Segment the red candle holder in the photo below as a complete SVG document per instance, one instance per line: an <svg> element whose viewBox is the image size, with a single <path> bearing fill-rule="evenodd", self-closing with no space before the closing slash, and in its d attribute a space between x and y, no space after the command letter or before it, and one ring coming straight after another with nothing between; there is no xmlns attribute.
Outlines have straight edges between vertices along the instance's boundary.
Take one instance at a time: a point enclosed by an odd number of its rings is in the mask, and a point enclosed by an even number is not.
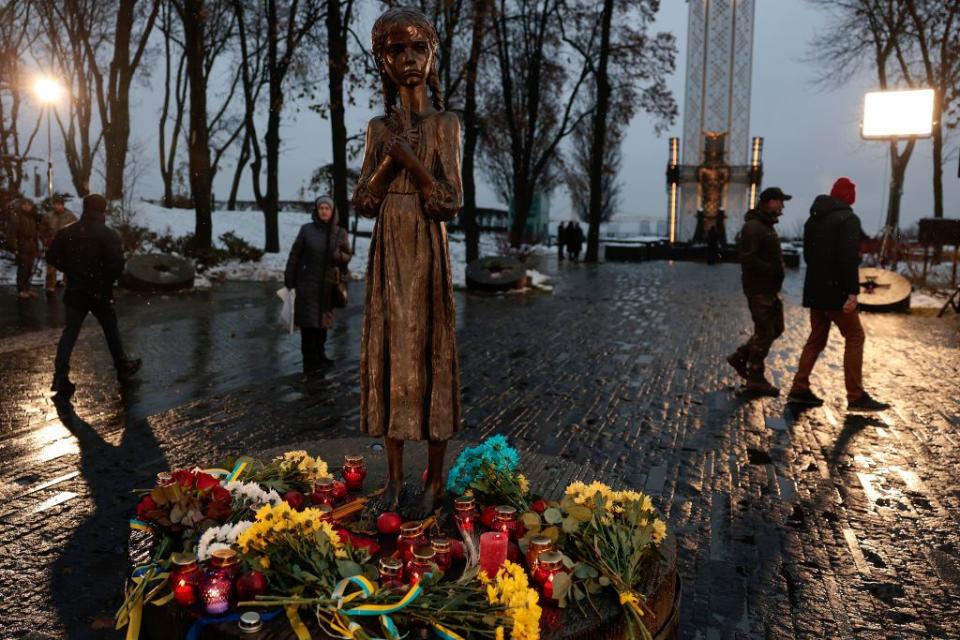
<svg viewBox="0 0 960 640"><path fill-rule="evenodd" d="M232 590L232 584L230 580L219 574L216 573L207 575L201 586L200 590L205 612L211 615L221 615L225 613L229 610Z"/></svg>
<svg viewBox="0 0 960 640"><path fill-rule="evenodd" d="M436 553L433 547L429 545L415 547L411 560L407 563L406 570L406 580L409 585L416 585L426 574L431 573L435 570Z"/></svg>
<svg viewBox="0 0 960 640"><path fill-rule="evenodd" d="M222 548L211 552L210 567L208 571L209 574L217 574L233 582L239 574L239 558L236 552L230 548Z"/></svg>
<svg viewBox="0 0 960 640"><path fill-rule="evenodd" d="M530 570L535 570L540 554L556 550L553 542L549 537L538 535L530 538L526 559L527 564Z"/></svg>
<svg viewBox="0 0 960 640"><path fill-rule="evenodd" d="M461 528L468 533L472 533L477 516L475 499L471 496L459 496L454 501L455 517Z"/></svg>
<svg viewBox="0 0 960 640"><path fill-rule="evenodd" d="M509 537L506 533L499 531L481 533L480 539L479 562L481 570L485 572L491 578L495 577L501 566L505 563L507 556Z"/></svg>
<svg viewBox="0 0 960 640"><path fill-rule="evenodd" d="M438 568L444 573L448 572L452 563L451 550L451 543L449 539L445 538L440 538L431 540L431 545L435 553L435 562Z"/></svg>
<svg viewBox="0 0 960 640"><path fill-rule="evenodd" d="M326 504L332 507L335 503L336 498L335 493L335 483L333 477L325 477L317 480L314 486L314 490L311 496L311 500L315 505L322 504Z"/></svg>
<svg viewBox="0 0 960 640"><path fill-rule="evenodd" d="M182 607L190 607L197 603L198 597L198 590L203 579L203 575L199 568L196 556L192 553L173 553L171 557L172 568L168 579L176 604Z"/></svg>
<svg viewBox="0 0 960 640"><path fill-rule="evenodd" d="M367 474L363 456L357 455L348 455L344 457L343 476L347 489L351 491L362 491L363 482Z"/></svg>
<svg viewBox="0 0 960 640"><path fill-rule="evenodd" d="M400 531L397 541L397 549L405 563L412 559L414 550L418 547L428 545L428 542L424 533L424 528L422 522L416 521L412 521L401 524Z"/></svg>
<svg viewBox="0 0 960 640"><path fill-rule="evenodd" d="M533 572L533 576L534 580L538 585L544 598L551 603L556 603L559 601L554 596L553 583L556 576L561 573L568 573L567 569L563 566L562 554L556 551L550 551L540 554L538 559L536 568Z"/></svg>
<svg viewBox="0 0 960 640"><path fill-rule="evenodd" d="M404 586L403 578L404 568L404 562L399 558L387 556L379 559L379 588L382 590L402 590Z"/></svg>
<svg viewBox="0 0 960 640"><path fill-rule="evenodd" d="M513 539L518 538L519 524L517 517L517 509L509 505L501 505L496 507L496 514L494 520L494 529L506 533Z"/></svg>

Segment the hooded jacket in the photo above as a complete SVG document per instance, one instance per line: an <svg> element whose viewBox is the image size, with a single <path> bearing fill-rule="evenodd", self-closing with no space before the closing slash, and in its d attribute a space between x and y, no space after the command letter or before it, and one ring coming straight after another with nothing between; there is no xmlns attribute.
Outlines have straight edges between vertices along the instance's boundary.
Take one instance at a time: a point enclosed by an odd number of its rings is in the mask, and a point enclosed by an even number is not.
<svg viewBox="0 0 960 640"><path fill-rule="evenodd" d="M120 236L107 226L103 213L85 212L79 221L69 225L57 232L45 256L48 263L67 275L67 285L64 301L68 303L92 299L99 301L113 300L113 287L123 272L125 262Z"/></svg>
<svg viewBox="0 0 960 640"><path fill-rule="evenodd" d="M857 295L859 291L859 242L861 235L861 221L849 205L832 196L820 195L814 201L810 210L810 216L804 225L804 257L806 268L803 296L803 306L816 310L833 311L840 310L849 295Z"/></svg>
<svg viewBox="0 0 960 640"><path fill-rule="evenodd" d="M745 222L738 240L738 251L742 272L742 285L745 295L774 294L780 292L785 272L780 239L774 227L777 217L757 209L752 209L745 215Z"/></svg>
<svg viewBox="0 0 960 640"><path fill-rule="evenodd" d="M339 226L336 208L329 223L322 222L314 210L313 221L302 226L289 254L284 277L285 287L296 290L295 306L295 322L298 327L320 328L325 326L323 315L332 310L331 296L332 286L337 280L337 270L347 266L352 256L347 232Z"/></svg>

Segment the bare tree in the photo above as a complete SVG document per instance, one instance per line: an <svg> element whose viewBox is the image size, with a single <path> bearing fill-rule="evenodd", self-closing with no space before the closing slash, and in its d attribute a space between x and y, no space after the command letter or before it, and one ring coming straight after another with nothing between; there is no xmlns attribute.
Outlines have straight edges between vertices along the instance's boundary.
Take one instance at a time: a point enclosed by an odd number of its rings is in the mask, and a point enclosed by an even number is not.
<svg viewBox="0 0 960 640"><path fill-rule="evenodd" d="M583 222L592 223L591 204L593 172L593 128L584 123L571 137L569 160L565 163L564 179L574 211ZM623 137L620 131L612 131L607 133L602 167L600 173L601 208L599 222L609 222L616 212L622 187L619 178L622 161L621 149Z"/></svg>
<svg viewBox="0 0 960 640"><path fill-rule="evenodd" d="M485 88L482 160L485 171L501 195L511 206L513 214L510 232L510 244L517 247L523 242L526 223L537 191L548 192L559 181L560 173L555 166L559 144L590 114L589 110L578 109L578 96L589 75L588 65L575 63L564 49L561 35L563 22L568 17L567 3L561 0L497 0L493 13L492 38L494 53L489 85ZM598 35L596 29L585 37L590 44Z"/></svg>
<svg viewBox="0 0 960 640"><path fill-rule="evenodd" d="M90 180L103 136L102 128L93 129L92 123L95 106L95 81L90 69L96 66L96 62L89 59L91 50L98 51L109 36L101 27L87 34L85 24L101 25L106 21L107 11L104 3L89 3L82 8L84 19L79 21L75 14L57 10L61 3L45 0L36 3L46 41L47 52L58 74L65 82L69 90L68 100L69 110L66 126L57 111L56 118L64 144L65 156L75 190L80 197L90 192ZM84 38L92 39L92 46L88 48L84 44Z"/></svg>
<svg viewBox="0 0 960 640"><path fill-rule="evenodd" d="M910 18L906 3L887 0L806 0L831 15L826 32L818 34L816 41L812 44L812 58L823 65L822 82L828 85L841 86L854 74L867 66L875 73L880 89L885 90L899 86L914 87L914 76L907 56L910 48L909 33ZM906 140L901 149L899 140L888 141L891 163L891 175L885 226L896 231L899 225L902 191L906 169L915 147L915 139Z"/></svg>
<svg viewBox="0 0 960 640"><path fill-rule="evenodd" d="M159 166L163 185L163 205L168 208L174 206L174 195L173 186L177 163L179 143L182 131L188 85L185 69L186 58L182 54L182 40L174 18L174 11L171 3L164 3L160 26L163 35L164 63L164 95L158 127ZM171 93L172 97L173 120L169 143L166 134L171 108Z"/></svg>
<svg viewBox="0 0 960 640"><path fill-rule="evenodd" d="M265 252L279 253L279 184L280 128L286 92L297 70L306 72L309 63L298 66L304 53L302 46L305 38L325 15L325 6L320 0L295 0L283 3L271 0L255 3L250 0L231 0L237 18L238 38L241 50L240 62L245 106L245 127L252 154L251 170L254 195L265 217ZM258 80L253 74L257 67L262 68L268 93L268 114L263 148L261 147L254 116L256 111L255 88ZM248 24L250 20L261 25L265 46L262 54L250 43L257 38ZM266 188L261 187L261 175L266 160Z"/></svg>
<svg viewBox="0 0 960 640"><path fill-rule="evenodd" d="M943 163L944 122L951 108L960 101L960 0L903 0L910 18L909 36L920 59L921 76L925 79L927 86L934 89L936 102L932 141L933 171L934 217L944 216L942 167Z"/></svg>
<svg viewBox="0 0 960 640"><path fill-rule="evenodd" d="M599 253L599 227L605 216L605 205L610 203L608 193L613 187L607 173L611 169L610 159L617 156L622 128L628 124L638 109L654 116L657 134L674 121L678 112L676 103L666 84L666 77L675 70L676 40L670 33L647 34L659 9L659 0L605 0L601 3L585 0L571 3L568 10L570 18L560 23L564 30L564 41L579 54L585 67L590 70L593 82L592 90L585 94L591 98L586 110L591 111L590 136L584 141L589 144L588 189L589 210L586 261L597 261Z"/></svg>
<svg viewBox="0 0 960 640"><path fill-rule="evenodd" d="M23 164L29 153L39 129L42 113L38 117L31 131L24 136L21 131L23 89L27 84L23 69L23 54L32 44L36 37L31 28L33 14L31 2L22 0L8 0L0 9L0 191L15 193L21 192L24 175Z"/></svg>

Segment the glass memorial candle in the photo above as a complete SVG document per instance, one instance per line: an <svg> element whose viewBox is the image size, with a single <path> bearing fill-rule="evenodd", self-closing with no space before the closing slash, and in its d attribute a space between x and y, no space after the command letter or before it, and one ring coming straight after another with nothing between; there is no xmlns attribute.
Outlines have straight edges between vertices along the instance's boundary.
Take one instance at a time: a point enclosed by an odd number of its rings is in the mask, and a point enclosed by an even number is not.
<svg viewBox="0 0 960 640"><path fill-rule="evenodd" d="M535 569L537 564L538 558L543 553L556 550L554 544L550 538L540 535L530 537L526 558L527 564L531 571Z"/></svg>
<svg viewBox="0 0 960 640"><path fill-rule="evenodd" d="M413 585L417 584L425 574L432 573L435 567L435 560L436 554L432 546L426 545L415 547L411 560L407 563L406 570L406 579L408 584Z"/></svg>
<svg viewBox="0 0 960 640"><path fill-rule="evenodd" d="M445 573L449 570L452 562L451 553L451 544L449 539L443 538L440 538L431 540L431 545L435 553L435 562L439 569Z"/></svg>
<svg viewBox="0 0 960 640"><path fill-rule="evenodd" d="M469 533L473 532L474 524L477 518L475 499L471 496L460 496L454 500L455 518L465 532Z"/></svg>
<svg viewBox="0 0 960 640"><path fill-rule="evenodd" d="M379 586L381 590L396 590L404 588L403 580L404 564L401 558L388 557L382 557L379 561Z"/></svg>
<svg viewBox="0 0 960 640"><path fill-rule="evenodd" d="M201 586L201 597L203 601L205 612L211 615L220 615L229 611L232 582L218 573L214 573L207 576Z"/></svg>
<svg viewBox="0 0 960 640"><path fill-rule="evenodd" d="M416 547L427 545L428 542L424 534L424 528L422 522L416 521L412 521L401 524L400 531L397 542L397 551L399 551L404 562L409 562L413 556L413 552Z"/></svg>
<svg viewBox="0 0 960 640"><path fill-rule="evenodd" d="M332 516L334 509L330 504L322 503L313 507L322 513L320 517L321 521L325 521L329 522L333 520L333 516Z"/></svg>
<svg viewBox="0 0 960 640"><path fill-rule="evenodd" d="M367 474L363 456L357 455L348 455L344 457L343 476L346 486L349 491L358 491L362 490L363 482Z"/></svg>
<svg viewBox="0 0 960 640"><path fill-rule="evenodd" d="M563 565L562 554L556 551L548 551L540 555L538 559L536 568L533 572L534 581L538 584L545 599L554 602L558 600L554 598L553 589L553 582L556 575L567 572Z"/></svg>
<svg viewBox="0 0 960 640"><path fill-rule="evenodd" d="M335 502L335 489L333 477L325 477L317 480L314 486L314 491L311 495L311 500L316 504L325 504L333 506Z"/></svg>
<svg viewBox="0 0 960 640"><path fill-rule="evenodd" d="M239 558L236 552L230 548L215 549L211 554L210 565L208 570L208 574L217 574L231 581L235 580L239 573Z"/></svg>
<svg viewBox="0 0 960 640"><path fill-rule="evenodd" d="M518 535L518 530L517 511L515 507L507 505L501 505L496 507L496 513L494 521L494 529L508 534L511 538L516 539Z"/></svg>
<svg viewBox="0 0 960 640"><path fill-rule="evenodd" d="M509 537L506 533L499 531L481 533L480 540L479 562L481 570L485 572L491 578L496 576L497 572L507 559L507 552Z"/></svg>
<svg viewBox="0 0 960 640"><path fill-rule="evenodd" d="M192 553L173 553L171 557L172 568L169 577L169 581L174 600L180 607L190 607L197 603L198 596L198 590L203 579L203 575L199 568L196 556Z"/></svg>

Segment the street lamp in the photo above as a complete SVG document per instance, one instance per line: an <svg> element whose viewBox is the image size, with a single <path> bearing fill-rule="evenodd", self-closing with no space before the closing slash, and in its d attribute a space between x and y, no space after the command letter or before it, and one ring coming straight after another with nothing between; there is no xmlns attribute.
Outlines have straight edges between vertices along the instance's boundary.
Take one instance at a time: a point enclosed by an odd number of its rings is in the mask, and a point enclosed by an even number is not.
<svg viewBox="0 0 960 640"><path fill-rule="evenodd" d="M34 94L46 110L48 154L47 181L47 195L49 199L53 196L52 142L50 113L64 92L64 87L57 79L50 76L39 76L32 85Z"/></svg>

